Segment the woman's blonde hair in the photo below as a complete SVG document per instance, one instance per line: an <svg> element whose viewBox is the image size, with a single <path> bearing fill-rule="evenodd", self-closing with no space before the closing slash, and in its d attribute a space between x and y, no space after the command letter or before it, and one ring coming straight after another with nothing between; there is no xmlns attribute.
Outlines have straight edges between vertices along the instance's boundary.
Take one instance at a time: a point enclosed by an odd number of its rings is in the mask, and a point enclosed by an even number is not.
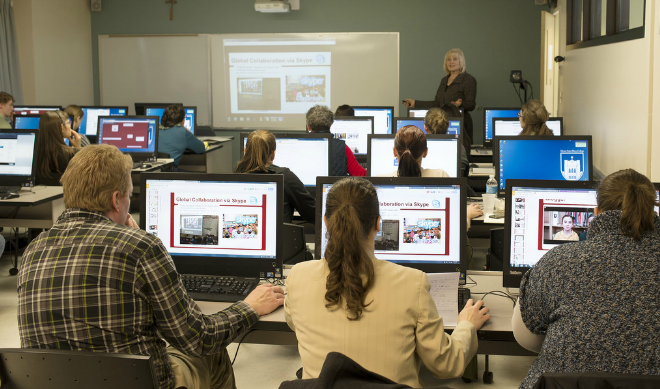
<svg viewBox="0 0 660 389"><path fill-rule="evenodd" d="M549 118L549 113L543 104L538 100L531 100L522 105L521 111L521 117L525 125L523 129L519 135L529 135L548 136L552 136L553 132L549 129L545 123Z"/></svg>
<svg viewBox="0 0 660 389"><path fill-rule="evenodd" d="M340 307L344 304L348 320L356 320L360 318L363 311L371 302L365 304L365 298L374 281L374 269L371 257L365 250L364 242L376 226L379 215L379 204L376 190L370 182L364 178L350 177L336 182L328 192L326 203L325 217L327 221L327 231L328 241L324 255L329 268L329 272L326 282L325 304L327 308Z"/></svg>
<svg viewBox="0 0 660 389"><path fill-rule="evenodd" d="M63 139L62 128L69 119L68 115L63 112L59 111L48 111L41 115L39 122L39 130L37 148L37 173L42 176L47 177L51 177L53 173L62 173L59 168L58 159L59 154L64 153L67 159L76 152L73 148L66 145Z"/></svg>
<svg viewBox="0 0 660 389"><path fill-rule="evenodd" d="M423 156L427 149L427 142L426 137L423 131L414 125L408 125L401 128L395 136L394 145L398 155L398 168L397 175L400 177L421 177L421 167L417 160Z"/></svg>
<svg viewBox="0 0 660 389"><path fill-rule="evenodd" d="M462 73L466 72L466 63L464 54L461 49L455 48L453 48L447 52L444 58L443 68L446 74L450 74L450 71L448 70L447 63L448 59L453 55L457 55L459 60L459 69L460 73Z"/></svg>
<svg viewBox="0 0 660 389"><path fill-rule="evenodd" d="M609 175L601 182L597 190L597 204L600 211L617 210L622 211L620 224L621 232L637 241L648 231L653 231L655 218L654 207L658 205L655 187L648 178L632 169L624 169Z"/></svg>
<svg viewBox="0 0 660 389"><path fill-rule="evenodd" d="M426 129L427 133L432 134L446 134L449 126L449 122L445 111L439 108L435 107L428 110L425 116L424 122Z"/></svg>
<svg viewBox="0 0 660 389"><path fill-rule="evenodd" d="M270 157L276 149L276 138L272 133L266 130L255 130L249 134L246 142L244 156L237 164L233 171L236 173L246 173L258 171L267 171L267 168L270 164Z"/></svg>
<svg viewBox="0 0 660 389"><path fill-rule="evenodd" d="M111 199L114 192L118 191L121 197L129 195L128 191L131 183L131 171L133 164L132 158L128 155L123 153L115 146L104 144L100 145L90 145L80 150L71 160L61 179L64 195L65 208L79 208L106 213L112 209Z"/></svg>
<svg viewBox="0 0 660 389"><path fill-rule="evenodd" d="M65 113L75 121L78 117L84 117L84 112L80 106L76 105L68 105L64 110Z"/></svg>

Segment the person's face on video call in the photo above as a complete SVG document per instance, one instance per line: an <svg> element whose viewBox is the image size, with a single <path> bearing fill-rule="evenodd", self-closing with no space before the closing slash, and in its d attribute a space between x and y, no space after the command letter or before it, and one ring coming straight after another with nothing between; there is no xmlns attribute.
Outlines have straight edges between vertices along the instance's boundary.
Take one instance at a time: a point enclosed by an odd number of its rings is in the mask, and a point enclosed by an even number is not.
<svg viewBox="0 0 660 389"><path fill-rule="evenodd" d="M568 217L564 217L563 221L563 225L564 231L568 232L572 230L573 226L573 222L572 218Z"/></svg>

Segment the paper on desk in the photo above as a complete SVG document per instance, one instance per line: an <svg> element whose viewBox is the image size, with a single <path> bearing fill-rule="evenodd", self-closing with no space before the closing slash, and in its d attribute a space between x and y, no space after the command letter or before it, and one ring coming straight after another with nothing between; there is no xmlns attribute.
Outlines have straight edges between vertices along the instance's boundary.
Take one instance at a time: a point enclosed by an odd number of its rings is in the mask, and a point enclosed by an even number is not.
<svg viewBox="0 0 660 389"><path fill-rule="evenodd" d="M442 318L445 326L456 326L458 313L458 292L459 272L453 272L451 273L437 273L427 274L431 286L430 293L436 305L439 314Z"/></svg>

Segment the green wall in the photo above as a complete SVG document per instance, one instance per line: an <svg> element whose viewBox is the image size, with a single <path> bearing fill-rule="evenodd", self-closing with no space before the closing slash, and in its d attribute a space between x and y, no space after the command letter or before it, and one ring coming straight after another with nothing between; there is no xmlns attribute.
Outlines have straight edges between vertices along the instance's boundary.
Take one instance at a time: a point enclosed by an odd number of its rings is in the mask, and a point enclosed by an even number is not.
<svg viewBox="0 0 660 389"><path fill-rule="evenodd" d="M252 33L321 32L400 32L400 99L408 98L432 100L443 75L442 64L445 53L453 47L461 48L466 56L467 71L478 80L477 109L473 111L475 144L483 141L483 106L519 106L520 102L509 80L510 70L519 69L533 85L536 99L540 94L541 12L548 7L535 6L533 0L332 0L301 0L300 10L285 14L264 14L254 11L254 0L179 0L174 7L174 21L169 21L169 6L160 0L104 0L102 12L92 12L92 30L94 62L94 84L95 102L99 104L98 71L98 35L115 34ZM226 135L237 135L238 131L227 131ZM237 156L238 142L236 142L233 155Z"/></svg>

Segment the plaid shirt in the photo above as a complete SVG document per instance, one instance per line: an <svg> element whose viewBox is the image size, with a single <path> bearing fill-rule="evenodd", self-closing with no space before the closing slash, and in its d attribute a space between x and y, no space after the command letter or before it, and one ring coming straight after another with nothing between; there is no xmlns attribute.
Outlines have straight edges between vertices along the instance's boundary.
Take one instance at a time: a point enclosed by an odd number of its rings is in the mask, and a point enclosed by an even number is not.
<svg viewBox="0 0 660 389"><path fill-rule="evenodd" d="M152 355L156 374L161 388L174 388L173 375L163 338L174 347L189 355L202 356L220 351L258 320L258 314L247 304L241 301L214 315L203 315L196 303L187 295L170 256L159 239L141 230L117 224L101 213L69 208L59 218L57 222L49 231L41 233L24 252L18 278L18 321L22 348L51 348L147 355Z"/></svg>

